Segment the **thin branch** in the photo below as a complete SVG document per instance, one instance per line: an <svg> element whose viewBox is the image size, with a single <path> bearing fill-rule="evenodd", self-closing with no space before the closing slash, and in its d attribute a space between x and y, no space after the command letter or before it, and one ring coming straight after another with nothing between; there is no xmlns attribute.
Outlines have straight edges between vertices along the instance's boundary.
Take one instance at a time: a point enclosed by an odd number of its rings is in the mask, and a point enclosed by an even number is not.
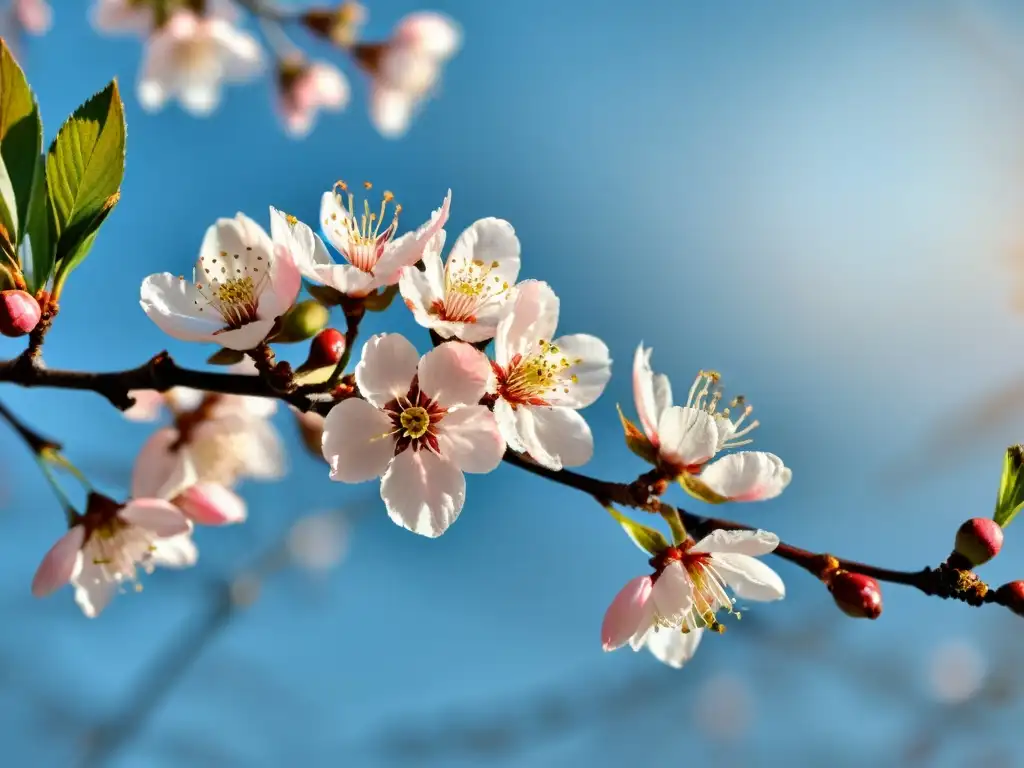
<svg viewBox="0 0 1024 768"><path fill-rule="evenodd" d="M146 389L164 391L175 387L184 387L211 392L281 399L301 410L326 414L335 403L315 396L330 389L324 385L286 391L277 390L259 376L201 371L179 367L166 352L162 352L138 368L102 373L48 369L39 364L25 365L23 359L0 361L0 381L28 387L44 387L97 392L123 411L134 403L129 391ZM828 570L838 568L866 575L881 581L913 587L927 595L956 599L974 606L990 603L1007 604L971 571L962 570L946 564L914 571L895 570L835 557L827 553L816 553L781 542L773 554L794 563L822 580ZM554 471L540 466L509 450L503 459L508 463L562 485L580 490L605 505L613 503L653 513L677 511L688 529L699 535L715 529L754 530L748 526L729 520L693 514L664 503L644 478L631 483L610 482L567 470ZM346 338L354 341L359 322L350 322Z"/></svg>
<svg viewBox="0 0 1024 768"><path fill-rule="evenodd" d="M62 448L61 444L43 436L28 426L0 401L0 417L7 422L37 457L48 451L58 451Z"/></svg>

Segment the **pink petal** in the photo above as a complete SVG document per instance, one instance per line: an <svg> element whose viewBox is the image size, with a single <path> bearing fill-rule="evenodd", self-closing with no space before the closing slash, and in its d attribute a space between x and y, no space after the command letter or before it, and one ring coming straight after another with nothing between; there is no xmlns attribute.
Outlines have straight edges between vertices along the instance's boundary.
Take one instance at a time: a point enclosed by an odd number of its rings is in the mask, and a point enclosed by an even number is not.
<svg viewBox="0 0 1024 768"><path fill-rule="evenodd" d="M494 415L483 405L472 405L458 408L448 413L441 421L438 440L441 456L452 462L464 472L479 473L489 473L499 466L505 451L505 441L499 430Z"/></svg>
<svg viewBox="0 0 1024 768"><path fill-rule="evenodd" d="M79 565L80 553L84 542L85 530L83 525L75 525L64 534L45 555L36 572L31 585L32 595L38 598L45 597L68 583Z"/></svg>
<svg viewBox="0 0 1024 768"><path fill-rule="evenodd" d="M395 41L438 59L444 59L453 55L460 45L461 32L455 22L446 16L433 12L414 12L404 17L398 22L393 36Z"/></svg>
<svg viewBox="0 0 1024 768"><path fill-rule="evenodd" d="M770 453L751 451L742 451L725 456L706 467L701 476L701 480L720 496L732 501L754 501L765 500L777 497L788 485L792 476L791 470L785 466L780 458Z"/></svg>
<svg viewBox="0 0 1024 768"><path fill-rule="evenodd" d="M495 336L495 360L504 367L516 355L528 355L534 352L539 340L552 341L557 327L559 312L559 299L548 284L538 280L524 280L516 287L514 296L506 307L506 313L499 323Z"/></svg>
<svg viewBox="0 0 1024 768"><path fill-rule="evenodd" d="M712 457L718 449L719 435L716 421L707 411L690 407L673 406L664 412L659 422L657 430L660 443L660 452L663 458L677 466L684 467L702 464Z"/></svg>
<svg viewBox="0 0 1024 768"><path fill-rule="evenodd" d="M296 260L289 249L282 244L275 244L273 251L273 262L271 266L270 284L265 290L260 299L259 314L262 319L273 319L285 313L295 302L301 287L301 274Z"/></svg>
<svg viewBox="0 0 1024 768"><path fill-rule="evenodd" d="M159 537L169 537L189 532L191 525L180 509L166 500L150 498L141 498L130 501L117 515L127 523L146 529Z"/></svg>
<svg viewBox="0 0 1024 768"><path fill-rule="evenodd" d="M322 439L322 452L325 460L330 464L332 480L350 483L360 483L382 476L386 471L394 454L395 440L388 434L394 430L394 426L388 416L366 401L352 397L339 403L328 413L324 421Z"/></svg>
<svg viewBox="0 0 1024 768"><path fill-rule="evenodd" d="M443 407L447 408L457 405L476 405L486 392L493 374L488 357L468 343L453 341L441 344L425 354L418 364L419 385L423 393Z"/></svg>
<svg viewBox="0 0 1024 768"><path fill-rule="evenodd" d="M361 395L368 401L379 408L398 397L407 395L418 367L420 356L414 346L401 334L380 334L372 337L364 344L360 361L355 368L355 378Z"/></svg>
<svg viewBox="0 0 1024 768"><path fill-rule="evenodd" d="M639 629L649 612L648 604L652 590L652 580L650 576L640 576L629 581L613 600L605 614L601 630L602 647L606 651L613 651L628 643L630 639Z"/></svg>
<svg viewBox="0 0 1024 768"><path fill-rule="evenodd" d="M172 448L180 437L179 432L172 428L163 428L154 433L143 446L136 459L133 469L131 494L133 498L147 498L170 499L177 495L184 489L196 482L196 471L187 453L183 447L173 452Z"/></svg>
<svg viewBox="0 0 1024 768"><path fill-rule="evenodd" d="M154 421L158 418L164 406L165 400L164 393L153 390L132 390L128 393L135 401L134 405L124 412L124 416L130 420L144 422Z"/></svg>
<svg viewBox="0 0 1024 768"><path fill-rule="evenodd" d="M247 511L245 502L237 494L221 485L214 483L205 482L196 484L187 489L174 500L176 504L186 516L194 522L203 525L217 526L241 522L246 519Z"/></svg>

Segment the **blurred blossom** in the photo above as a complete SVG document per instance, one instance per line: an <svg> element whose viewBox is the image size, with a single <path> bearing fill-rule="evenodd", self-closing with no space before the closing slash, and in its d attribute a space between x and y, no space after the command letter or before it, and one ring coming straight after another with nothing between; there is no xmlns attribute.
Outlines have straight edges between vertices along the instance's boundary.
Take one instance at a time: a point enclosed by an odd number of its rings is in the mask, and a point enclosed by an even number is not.
<svg viewBox="0 0 1024 768"><path fill-rule="evenodd" d="M325 62L316 62L309 64L302 62L292 64L286 62L279 67L278 78L279 89L278 102L278 111L288 133L295 138L305 137L313 129L318 110L341 111L348 104L350 91L346 77L337 67Z"/></svg>
<svg viewBox="0 0 1024 768"><path fill-rule="evenodd" d="M399 21L390 40L384 43L357 45L353 50L357 62L372 77L370 110L372 121L383 136L394 138L403 135L408 129L415 112L437 89L443 64L456 53L460 45L461 32L452 20L440 14L429 12L419 12L408 15Z"/></svg>
<svg viewBox="0 0 1024 768"><path fill-rule="evenodd" d="M951 704L962 703L972 698L980 691L986 672L985 660L976 645L964 640L948 641L934 649L929 660L928 679L932 695L941 702Z"/></svg>
<svg viewBox="0 0 1024 768"><path fill-rule="evenodd" d="M288 551L297 566L311 571L325 572L338 566L347 554L349 545L348 523L340 513L333 512L311 514L298 520L291 529L287 543Z"/></svg>
<svg viewBox="0 0 1024 768"><path fill-rule="evenodd" d="M255 38L233 25L229 19L212 12L202 17L185 10L179 10L149 37L138 88L138 97L145 110L154 111L161 109L169 99L177 98L185 110L196 116L207 116L218 106L222 82L244 82L257 76L263 69L263 52Z"/></svg>
<svg viewBox="0 0 1024 768"><path fill-rule="evenodd" d="M751 726L753 717L753 695L749 686L744 680L729 673L721 673L706 680L694 699L698 704L695 715L704 733L723 739L740 739Z"/></svg>
<svg viewBox="0 0 1024 768"><path fill-rule="evenodd" d="M141 3L136 0L97 0L93 6L91 20L93 25L97 31L108 35L129 34L135 34L143 36L149 33L154 23L153 6L149 3Z"/></svg>
<svg viewBox="0 0 1024 768"><path fill-rule="evenodd" d="M42 35L48 31L52 23L52 10L47 0L13 0L13 9L15 17L22 28L31 35Z"/></svg>

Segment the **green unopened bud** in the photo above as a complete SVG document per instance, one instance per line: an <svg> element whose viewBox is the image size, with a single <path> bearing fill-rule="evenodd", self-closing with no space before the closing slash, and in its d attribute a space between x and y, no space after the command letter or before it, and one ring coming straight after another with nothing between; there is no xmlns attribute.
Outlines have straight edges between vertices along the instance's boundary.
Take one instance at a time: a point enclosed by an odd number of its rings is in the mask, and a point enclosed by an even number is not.
<svg viewBox="0 0 1024 768"><path fill-rule="evenodd" d="M276 343L292 343L306 340L314 336L324 328L329 321L330 315L329 310L316 300L307 300L294 305L281 319L281 326L278 332L271 340Z"/></svg>
<svg viewBox="0 0 1024 768"><path fill-rule="evenodd" d="M998 525L1004 528L1008 525L1024 505L1024 458L1024 445L1015 445L1008 448L1005 455L1001 481L993 518Z"/></svg>

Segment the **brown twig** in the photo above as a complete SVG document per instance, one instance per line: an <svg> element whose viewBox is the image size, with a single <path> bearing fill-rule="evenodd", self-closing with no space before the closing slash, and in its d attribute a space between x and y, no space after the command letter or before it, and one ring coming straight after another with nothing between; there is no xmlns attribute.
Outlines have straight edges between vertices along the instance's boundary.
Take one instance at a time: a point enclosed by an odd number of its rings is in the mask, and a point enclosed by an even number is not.
<svg viewBox="0 0 1024 768"><path fill-rule="evenodd" d="M201 371L179 367L166 352L162 352L138 368L102 373L48 369L38 365L26 366L21 359L0 362L0 381L28 387L44 387L97 392L123 411L133 404L129 391L146 389L163 391L180 386L211 392L274 398L286 401L300 410L326 414L335 403L315 397L312 388L322 393L330 391L330 383L286 392L275 388L258 376ZM927 595L956 599L975 606L987 603L1008 604L973 573L944 564L915 571L895 570L809 551L781 542L774 554L799 566L820 579L836 567L886 582L913 587ZM509 450L504 457L506 462L556 483L582 491L604 505L615 504L655 513L677 510L688 530L699 536L714 529L753 530L748 526L725 519L697 515L664 503L657 496L661 489L640 481L629 483L609 482L568 470L554 471L538 465ZM359 320L350 320L346 337L354 340Z"/></svg>

